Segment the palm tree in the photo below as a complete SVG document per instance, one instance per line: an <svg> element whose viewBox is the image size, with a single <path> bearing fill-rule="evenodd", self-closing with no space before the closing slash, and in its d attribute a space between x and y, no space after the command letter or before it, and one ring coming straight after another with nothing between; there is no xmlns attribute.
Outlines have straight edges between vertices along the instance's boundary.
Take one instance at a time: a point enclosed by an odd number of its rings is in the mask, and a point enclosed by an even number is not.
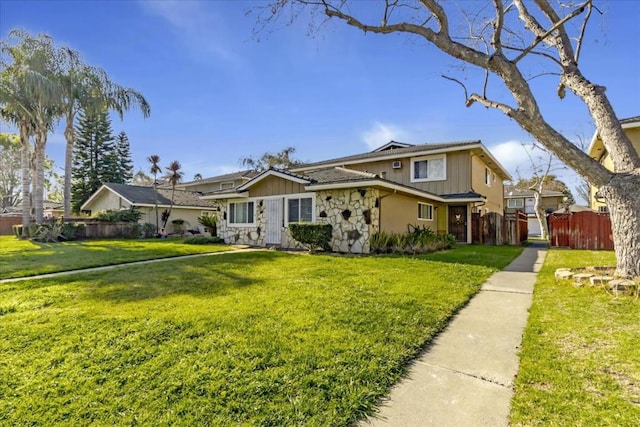
<svg viewBox="0 0 640 427"><path fill-rule="evenodd" d="M147 157L147 161L151 163L150 171L154 178L153 183L155 202L156 226L156 235L159 231L159 219L158 208L157 191L157 187L158 183L157 180L157 176L162 170L160 166L159 167L160 157L154 154Z"/></svg>
<svg viewBox="0 0 640 427"><path fill-rule="evenodd" d="M171 213L174 202L175 192L175 188L178 183L181 182L184 175L181 171L181 166L179 162L174 160L165 168L168 172L165 177L172 187L171 203L168 211L165 216L163 213L164 221L163 228L165 228Z"/></svg>

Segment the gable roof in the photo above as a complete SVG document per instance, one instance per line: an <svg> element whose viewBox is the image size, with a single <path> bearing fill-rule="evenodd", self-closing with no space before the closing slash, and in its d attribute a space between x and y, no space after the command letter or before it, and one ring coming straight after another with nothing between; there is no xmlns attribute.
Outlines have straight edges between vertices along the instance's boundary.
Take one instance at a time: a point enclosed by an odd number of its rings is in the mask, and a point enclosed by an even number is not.
<svg viewBox="0 0 640 427"><path fill-rule="evenodd" d="M534 191L529 189L523 189L510 185L504 185L504 198L515 198L530 197L534 197ZM558 191L550 190L542 190L542 197L563 197L564 193Z"/></svg>
<svg viewBox="0 0 640 427"><path fill-rule="evenodd" d="M603 143L599 138L597 131L596 131L593 136L587 152L589 156L596 160L600 160L607 151ZM621 119L619 121L623 129L631 129L640 127L640 115Z"/></svg>
<svg viewBox="0 0 640 427"><path fill-rule="evenodd" d="M411 145L392 141L376 150L369 152L317 162L302 165L289 169L293 172L303 172L307 173L312 170L354 164L365 163L373 161L392 160L414 156L431 155L463 150L476 150L481 152L481 156L488 165L494 165L502 179L511 179L509 172L502 166L482 143L478 140L471 141L467 141L443 143L432 143L415 145Z"/></svg>
<svg viewBox="0 0 640 427"><path fill-rule="evenodd" d="M225 174L187 182L178 184L181 186L188 186L206 184L220 182L228 181L232 181L240 179L244 179L248 180L258 175L258 172L251 170L245 170L241 171Z"/></svg>
<svg viewBox="0 0 640 427"><path fill-rule="evenodd" d="M109 191L124 199L127 203L133 206L153 206L157 203L159 207L169 207L171 204L172 189L158 188L157 191L152 187L137 186L125 184L109 183L105 183L81 206L82 211L100 194ZM212 202L200 199L201 193L192 191L180 190L176 189L174 196L174 207L195 208L203 208L216 206Z"/></svg>

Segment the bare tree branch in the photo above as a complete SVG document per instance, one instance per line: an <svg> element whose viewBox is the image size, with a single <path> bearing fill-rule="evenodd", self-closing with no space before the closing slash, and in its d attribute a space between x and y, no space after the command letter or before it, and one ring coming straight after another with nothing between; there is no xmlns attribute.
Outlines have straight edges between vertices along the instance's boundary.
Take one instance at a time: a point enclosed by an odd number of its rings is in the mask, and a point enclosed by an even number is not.
<svg viewBox="0 0 640 427"><path fill-rule="evenodd" d="M459 80L445 75L441 75L442 78L452 81L458 84L463 88L464 92L465 100L465 104L468 100L468 94L466 86Z"/></svg>

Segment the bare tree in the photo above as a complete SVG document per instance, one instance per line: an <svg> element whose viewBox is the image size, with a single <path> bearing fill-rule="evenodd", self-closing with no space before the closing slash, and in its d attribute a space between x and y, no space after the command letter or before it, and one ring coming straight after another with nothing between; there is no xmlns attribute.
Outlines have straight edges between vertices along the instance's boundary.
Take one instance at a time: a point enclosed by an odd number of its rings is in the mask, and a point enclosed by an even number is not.
<svg viewBox="0 0 640 427"><path fill-rule="evenodd" d="M371 3L342 0L277 0L261 10L257 28L298 17L302 11L310 9L312 15L325 17L322 23L336 19L367 33L388 34L403 33L418 37L455 59L484 71L485 77L479 91L471 92L459 78L445 76L464 88L466 106L477 104L498 110L515 121L537 141L575 171L598 187L610 210L617 262L617 275L640 277L640 158L623 129L605 93L605 87L591 82L579 68L580 55L584 45L584 35L595 7L593 1L552 3L548 0L514 0L505 5L502 0L456 3L433 0L386 0L378 2L377 14ZM556 76L557 96L564 98L568 89L584 102L594 122L596 131L613 160L615 172L607 169L587 155L552 126L543 116L530 83L530 62L525 58L537 57L537 63L544 68L538 75ZM490 86L500 83L513 96L510 101L497 100L489 95Z"/></svg>

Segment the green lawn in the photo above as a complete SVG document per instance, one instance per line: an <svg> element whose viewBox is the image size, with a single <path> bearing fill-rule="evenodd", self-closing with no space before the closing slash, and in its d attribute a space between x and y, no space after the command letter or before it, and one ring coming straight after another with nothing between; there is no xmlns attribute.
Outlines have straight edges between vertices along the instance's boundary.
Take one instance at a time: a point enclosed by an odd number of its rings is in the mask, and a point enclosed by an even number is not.
<svg viewBox="0 0 640 427"><path fill-rule="evenodd" d="M308 256L267 251L170 261L159 264L124 267L111 271L0 285L0 385L0 424L47 425L73 425L84 424L321 426L347 425L364 415L405 371L407 365L473 294L492 272L508 263L522 248L466 247L418 258L385 256L375 257Z"/></svg>
<svg viewBox="0 0 640 427"><path fill-rule="evenodd" d="M19 240L12 236L0 236L0 279L30 276L40 274L108 265L120 264L126 262L163 258L183 255L215 252L231 249L227 246L221 245L187 245L182 243L182 239L151 239L135 240L131 239L119 240L114 239L77 241L54 243L40 243L27 240Z"/></svg>
<svg viewBox="0 0 640 427"><path fill-rule="evenodd" d="M640 301L630 297L613 298L598 287L575 288L570 282L555 282L554 271L560 267L615 266L614 254L609 251L598 252L569 250L551 250L539 275L521 353L521 364L516 383L516 394L512 402L511 424L518 426L640 426Z"/></svg>

